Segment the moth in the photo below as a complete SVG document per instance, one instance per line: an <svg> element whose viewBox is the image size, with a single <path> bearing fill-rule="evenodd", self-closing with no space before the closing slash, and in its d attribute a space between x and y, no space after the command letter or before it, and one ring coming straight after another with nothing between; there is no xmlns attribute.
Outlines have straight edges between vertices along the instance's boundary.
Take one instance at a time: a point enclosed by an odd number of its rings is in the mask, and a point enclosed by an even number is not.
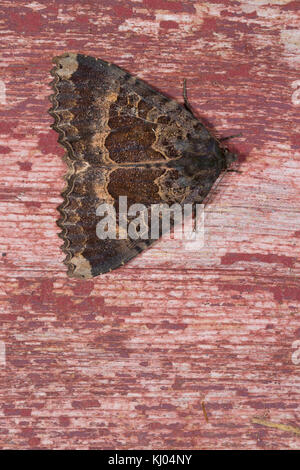
<svg viewBox="0 0 300 470"><path fill-rule="evenodd" d="M119 196L127 196L127 205L140 203L150 210L150 205L162 203L170 204L202 203L219 175L231 165L235 158L206 128L192 113L187 103L183 106L163 95L144 82L116 66L102 60L80 54L66 53L53 59L55 66L51 72L54 78L52 85L55 93L51 96L52 106L49 112L54 118L53 129L59 133L58 141L66 148L65 159L68 166L65 189L62 194L64 201L59 207L60 217L58 224L62 231L60 235L64 242L62 249L66 255L65 263L68 268L68 275L76 278L87 279L112 270L126 263L155 241L151 238L134 240L129 237L114 239L100 239L97 235L98 214L96 209L103 203L118 207Z"/></svg>

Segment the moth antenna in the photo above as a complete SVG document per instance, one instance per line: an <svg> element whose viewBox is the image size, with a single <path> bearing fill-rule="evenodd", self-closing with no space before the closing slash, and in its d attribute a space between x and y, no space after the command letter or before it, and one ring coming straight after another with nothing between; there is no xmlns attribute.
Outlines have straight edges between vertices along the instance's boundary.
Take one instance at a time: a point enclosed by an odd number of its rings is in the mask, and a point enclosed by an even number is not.
<svg viewBox="0 0 300 470"><path fill-rule="evenodd" d="M187 95L187 90L186 83L187 81L184 77L183 84L183 91L184 105L187 110L191 112L192 115L194 115L190 104Z"/></svg>
<svg viewBox="0 0 300 470"><path fill-rule="evenodd" d="M236 134L224 137L222 137L218 140L221 142L234 138L243 136L242 135L242 133L238 133L240 134Z"/></svg>

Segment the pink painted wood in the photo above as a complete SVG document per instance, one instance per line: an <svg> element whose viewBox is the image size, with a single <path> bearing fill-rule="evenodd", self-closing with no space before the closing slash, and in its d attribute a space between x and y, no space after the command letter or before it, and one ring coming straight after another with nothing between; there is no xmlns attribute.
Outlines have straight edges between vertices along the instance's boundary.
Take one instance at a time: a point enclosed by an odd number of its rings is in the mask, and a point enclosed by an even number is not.
<svg viewBox="0 0 300 470"><path fill-rule="evenodd" d="M1 178L1 235L0 436L1 448L102 449L290 449L299 448L299 369L300 357L299 290L300 192L299 126L300 83L299 68L299 19L296 0L214 0L207 2L196 0L69 1L65 2L39 0L30 2L1 0L0 124ZM49 128L52 118L47 114L51 63L52 57L65 51L83 52L118 64L174 98L182 102L182 81L187 78L189 99L198 117L222 136L242 132L242 137L231 141L228 147L238 153L241 173L227 173L206 205L205 247L189 252L183 242L163 240L121 269L88 282L67 279L55 223L65 169L56 133Z"/></svg>

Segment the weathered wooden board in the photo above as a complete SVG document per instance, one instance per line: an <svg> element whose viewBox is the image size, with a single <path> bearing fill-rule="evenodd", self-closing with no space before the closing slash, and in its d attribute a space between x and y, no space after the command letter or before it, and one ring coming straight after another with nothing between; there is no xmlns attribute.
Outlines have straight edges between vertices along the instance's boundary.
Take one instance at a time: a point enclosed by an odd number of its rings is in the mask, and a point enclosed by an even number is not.
<svg viewBox="0 0 300 470"><path fill-rule="evenodd" d="M1 311L0 350L0 440L2 448L105 449L268 449L299 448L299 366L300 362L299 283L300 208L299 111L300 100L299 51L300 42L298 2L286 0L201 0L64 1L1 1L0 118L1 173L0 177ZM190 252L183 242L163 240L121 269L86 282L67 279L55 223L65 169L56 133L49 128L52 118L48 115L52 57L65 51L82 52L116 63L181 102L183 78L187 79L190 100L197 115L219 136L242 132L242 137L231 141L228 147L238 153L241 173L227 173L213 193L206 207L204 248Z"/></svg>

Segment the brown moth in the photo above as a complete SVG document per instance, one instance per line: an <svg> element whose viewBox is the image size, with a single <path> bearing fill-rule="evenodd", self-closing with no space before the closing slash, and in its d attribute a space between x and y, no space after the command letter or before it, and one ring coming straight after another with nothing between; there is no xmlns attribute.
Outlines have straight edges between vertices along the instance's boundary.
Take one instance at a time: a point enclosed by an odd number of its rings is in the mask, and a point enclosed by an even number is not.
<svg viewBox="0 0 300 470"><path fill-rule="evenodd" d="M219 143L189 109L164 96L142 81L116 66L99 59L79 54L67 53L53 59L55 66L51 72L54 77L51 114L56 120L52 127L59 133L59 141L66 149L65 159L69 169L66 178L66 187L62 194L64 201L59 207L61 217L58 222L64 244L62 248L65 253L69 276L86 279L108 272L126 263L151 244L154 239L99 239L96 232L98 220L97 207L103 203L113 204L117 210L119 196L127 196L128 206L135 203L144 204L148 209L153 204L202 203L216 180L236 157Z"/></svg>

